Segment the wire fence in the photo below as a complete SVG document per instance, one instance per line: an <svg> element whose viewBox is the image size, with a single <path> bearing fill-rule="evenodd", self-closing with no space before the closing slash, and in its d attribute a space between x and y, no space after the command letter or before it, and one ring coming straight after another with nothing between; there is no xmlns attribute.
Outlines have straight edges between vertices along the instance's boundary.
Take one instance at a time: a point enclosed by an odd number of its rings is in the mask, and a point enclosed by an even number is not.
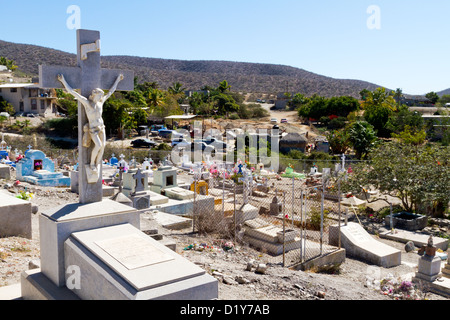
<svg viewBox="0 0 450 320"><path fill-rule="evenodd" d="M280 264L284 266L291 266L303 263L318 257L326 255L340 248L339 233L340 224L344 220L340 200L340 180L284 178L242 179L238 181L221 177L212 177L206 180L197 179L193 182L195 193L192 207L193 231L214 236L221 239L228 239L237 243L250 246L268 255L272 263ZM214 201L214 209L211 211L211 201ZM329 228L334 225L338 227Z"/></svg>
<svg viewBox="0 0 450 320"><path fill-rule="evenodd" d="M192 197L179 206L176 213L193 218L192 231L210 235L220 239L225 239L253 247L271 257L271 262L289 266L303 263L339 249L339 226L343 218L341 205L340 180L324 179L323 173L341 170L349 170L356 161L347 159L346 161L326 160L292 159L280 158L280 166L278 172L267 172L259 175L257 167L254 173L246 168L241 176L233 176L229 174L213 173L190 175L185 187L194 192ZM130 168L134 168L147 159L154 163L160 163L170 158L171 151L127 148L116 147L105 150L105 158L116 157L126 159ZM75 165L78 158L76 150L67 151L49 150L50 157L57 159L58 165ZM278 173L285 171L289 167L301 176L283 177ZM338 224L338 228L330 227Z"/></svg>

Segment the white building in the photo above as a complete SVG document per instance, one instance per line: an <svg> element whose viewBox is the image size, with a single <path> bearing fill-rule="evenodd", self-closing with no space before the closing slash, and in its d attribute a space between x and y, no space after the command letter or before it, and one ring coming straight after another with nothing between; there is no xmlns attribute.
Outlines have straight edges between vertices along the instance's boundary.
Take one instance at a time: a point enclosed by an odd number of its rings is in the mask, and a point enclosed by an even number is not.
<svg viewBox="0 0 450 320"><path fill-rule="evenodd" d="M56 104L56 99L57 99L55 91L51 89L42 89L36 84L30 84L11 83L0 85L0 96L15 107L16 113L30 113L42 116L48 116L57 112Z"/></svg>

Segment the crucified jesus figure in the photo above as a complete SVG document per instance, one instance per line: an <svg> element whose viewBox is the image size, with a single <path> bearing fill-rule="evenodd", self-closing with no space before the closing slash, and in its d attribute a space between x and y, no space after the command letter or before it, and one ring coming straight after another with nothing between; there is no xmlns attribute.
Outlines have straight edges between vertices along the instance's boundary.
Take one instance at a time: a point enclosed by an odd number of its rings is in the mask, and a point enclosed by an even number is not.
<svg viewBox="0 0 450 320"><path fill-rule="evenodd" d="M97 170L97 166L101 164L106 142L106 136L104 123L102 118L103 106L104 102L115 92L120 81L124 79L123 75L119 75L114 84L107 94L105 95L104 91L100 89L94 89L88 99L83 96L70 87L62 74L58 75L58 79L63 85L69 93L73 95L84 107L88 121L88 122L83 128L84 135L83 133L82 143L83 147L89 148L92 141L95 145L93 149L92 148L90 166L91 170L95 171Z"/></svg>

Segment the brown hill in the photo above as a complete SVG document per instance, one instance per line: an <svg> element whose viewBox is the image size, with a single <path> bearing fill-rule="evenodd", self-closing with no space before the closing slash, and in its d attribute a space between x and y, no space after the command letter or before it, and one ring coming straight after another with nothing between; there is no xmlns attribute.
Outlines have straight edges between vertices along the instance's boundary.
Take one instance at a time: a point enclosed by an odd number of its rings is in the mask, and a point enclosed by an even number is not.
<svg viewBox="0 0 450 320"><path fill-rule="evenodd" d="M223 80L227 80L233 91L245 92L274 93L289 91L302 93L308 96L317 94L328 97L333 96L349 95L358 98L360 90L365 89L373 90L380 86L367 82L358 80L336 79L320 75L297 68L283 65L221 61L195 61L175 60L127 56L102 56L102 66L109 68L129 69L134 71L140 82L157 82L164 89L176 82L182 83L185 88L191 90L197 90L206 85L215 86ZM31 76L37 76L39 64L76 66L76 55L44 47L0 41L0 55L15 61L21 71Z"/></svg>

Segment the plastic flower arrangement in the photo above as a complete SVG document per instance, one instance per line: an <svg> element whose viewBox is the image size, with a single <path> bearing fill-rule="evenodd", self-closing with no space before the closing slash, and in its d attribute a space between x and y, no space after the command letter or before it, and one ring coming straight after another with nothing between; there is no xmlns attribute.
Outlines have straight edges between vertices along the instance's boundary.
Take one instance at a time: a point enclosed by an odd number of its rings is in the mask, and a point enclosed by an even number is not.
<svg viewBox="0 0 450 320"><path fill-rule="evenodd" d="M32 200L34 197L34 193L31 193L26 191L22 191L15 197L23 200Z"/></svg>
<svg viewBox="0 0 450 320"><path fill-rule="evenodd" d="M418 300L423 299L421 292L417 289L411 281L401 280L391 277L387 277L380 282L380 287L382 294L386 295L396 300Z"/></svg>

